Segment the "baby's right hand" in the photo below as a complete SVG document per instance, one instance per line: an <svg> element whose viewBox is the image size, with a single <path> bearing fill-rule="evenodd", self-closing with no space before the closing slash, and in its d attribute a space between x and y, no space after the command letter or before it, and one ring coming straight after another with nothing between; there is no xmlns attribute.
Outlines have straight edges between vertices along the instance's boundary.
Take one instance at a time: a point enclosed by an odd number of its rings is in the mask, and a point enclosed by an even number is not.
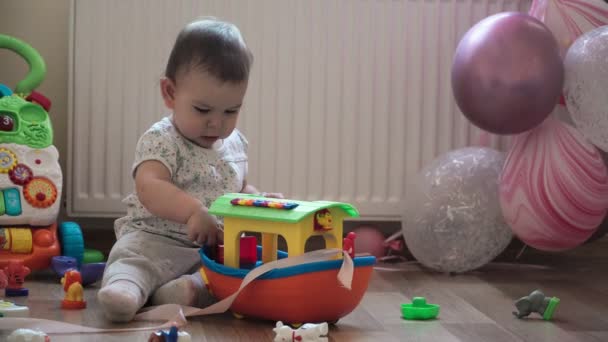
<svg viewBox="0 0 608 342"><path fill-rule="evenodd" d="M206 208L201 206L199 209L194 211L190 216L186 224L188 237L191 240L200 244L201 245L206 244L210 246L215 245L218 241L222 239L222 232L218 221L215 216L209 214Z"/></svg>

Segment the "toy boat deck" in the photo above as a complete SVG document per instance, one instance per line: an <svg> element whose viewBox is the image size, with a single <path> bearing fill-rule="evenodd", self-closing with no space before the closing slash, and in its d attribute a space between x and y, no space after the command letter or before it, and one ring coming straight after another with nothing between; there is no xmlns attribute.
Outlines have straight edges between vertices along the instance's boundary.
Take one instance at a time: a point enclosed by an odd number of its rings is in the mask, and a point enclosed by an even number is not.
<svg viewBox="0 0 608 342"><path fill-rule="evenodd" d="M237 317L243 316L276 321L281 321L293 324L327 322L334 323L354 310L361 300L368 286L376 259L372 256L361 256L353 258L354 270L351 289L344 288L336 278L342 263L342 259L330 260L310 263L272 270L255 280L242 291L233 303L230 309ZM201 274L208 284L209 288L218 300L224 299L237 291L243 279L251 270L232 268L216 262L209 257L207 248L199 251L203 263ZM288 254L279 250L278 259L286 258ZM261 247L258 246L258 253L261 254Z"/></svg>

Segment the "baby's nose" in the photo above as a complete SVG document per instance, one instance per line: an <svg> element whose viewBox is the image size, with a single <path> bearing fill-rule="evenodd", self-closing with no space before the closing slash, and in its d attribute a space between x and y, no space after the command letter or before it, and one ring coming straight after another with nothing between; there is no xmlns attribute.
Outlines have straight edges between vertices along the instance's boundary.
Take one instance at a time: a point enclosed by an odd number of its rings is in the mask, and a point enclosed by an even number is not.
<svg viewBox="0 0 608 342"><path fill-rule="evenodd" d="M211 118L207 120L206 124L206 128L215 129L221 127L221 119L217 118Z"/></svg>

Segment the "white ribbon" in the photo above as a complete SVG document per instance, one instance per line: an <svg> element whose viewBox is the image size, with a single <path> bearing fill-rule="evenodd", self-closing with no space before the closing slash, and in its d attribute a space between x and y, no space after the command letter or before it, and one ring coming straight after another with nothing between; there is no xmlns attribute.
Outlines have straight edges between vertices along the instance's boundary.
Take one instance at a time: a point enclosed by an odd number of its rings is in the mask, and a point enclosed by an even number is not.
<svg viewBox="0 0 608 342"><path fill-rule="evenodd" d="M343 261L337 276L340 283L346 288L350 290L354 271L353 261L347 252L337 249L324 249L306 253L299 256L285 258L263 264L253 269L246 275L237 291L224 299L203 309L187 306L171 304L149 307L135 316L134 321L165 321L160 325L140 328L104 329L89 327L57 321L43 319L6 317L0 318L0 330L13 330L21 328L39 330L51 335L83 334L140 331L165 329L174 325L180 327L187 324L186 317L201 316L226 312L243 289L253 281L271 270L332 259L341 253L343 257Z"/></svg>

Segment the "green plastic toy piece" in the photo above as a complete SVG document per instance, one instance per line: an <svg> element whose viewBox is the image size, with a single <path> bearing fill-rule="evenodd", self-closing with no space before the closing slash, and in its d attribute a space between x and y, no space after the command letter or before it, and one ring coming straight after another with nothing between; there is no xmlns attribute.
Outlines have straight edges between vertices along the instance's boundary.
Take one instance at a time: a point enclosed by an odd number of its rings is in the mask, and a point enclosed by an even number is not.
<svg viewBox="0 0 608 342"><path fill-rule="evenodd" d="M5 48L13 51L23 57L29 65L30 70L27 76L21 81L17 85L14 92L21 95L31 93L44 80L46 72L46 66L44 60L36 50L28 44L16 38L9 36L0 34L0 48Z"/></svg>
<svg viewBox="0 0 608 342"><path fill-rule="evenodd" d="M44 79L46 72L46 66L44 60L36 50L28 44L16 38L0 34L0 47L11 50L23 57L29 65L30 70L26 77L18 83L15 89L15 93L9 96L0 97L0 116L8 116L13 120L14 125L11 131L0 131L0 144L9 143L13 143L40 149L45 148L53 144L53 132L51 122L48 114L44 108L37 104L26 101L24 98L32 92Z"/></svg>
<svg viewBox="0 0 608 342"><path fill-rule="evenodd" d="M293 223L297 223L309 215L323 209L332 208L336 207L343 210L349 217L358 217L359 213L356 208L349 204L345 203L325 201L304 201L272 199L272 200L289 202L298 204L298 206L290 210L278 210L270 208L259 207L236 206L231 204L231 200L237 198L267 200L269 199L264 197L239 193L230 193L222 196L213 202L209 209L209 213L216 215L227 217L231 217Z"/></svg>
<svg viewBox="0 0 608 342"><path fill-rule="evenodd" d="M546 296L541 290L535 290L529 295L521 298L516 301L515 304L517 311L512 312L516 317L521 319L533 313L541 315L544 320L551 320L560 302L559 298Z"/></svg>
<svg viewBox="0 0 608 342"><path fill-rule="evenodd" d="M543 319L546 320L551 320L556 309L560 302L559 298L553 296L550 300L548 305L543 315Z"/></svg>
<svg viewBox="0 0 608 342"><path fill-rule="evenodd" d="M85 248L83 258L83 264L104 262L102 261L106 260L104 258L104 254L97 250Z"/></svg>
<svg viewBox="0 0 608 342"><path fill-rule="evenodd" d="M5 215L6 211L5 207L5 203L4 196L2 195L0 195L0 216Z"/></svg>
<svg viewBox="0 0 608 342"><path fill-rule="evenodd" d="M48 113L39 105L27 101L15 94L0 98L0 115L6 115L11 117L15 123L12 131L0 131L0 143L14 143L40 149L45 148L53 144L53 134L52 125Z"/></svg>
<svg viewBox="0 0 608 342"><path fill-rule="evenodd" d="M436 318L439 314L440 306L435 304L427 304L425 297L414 297L412 303L408 304L402 304L401 306L402 318L409 320L428 320Z"/></svg>

